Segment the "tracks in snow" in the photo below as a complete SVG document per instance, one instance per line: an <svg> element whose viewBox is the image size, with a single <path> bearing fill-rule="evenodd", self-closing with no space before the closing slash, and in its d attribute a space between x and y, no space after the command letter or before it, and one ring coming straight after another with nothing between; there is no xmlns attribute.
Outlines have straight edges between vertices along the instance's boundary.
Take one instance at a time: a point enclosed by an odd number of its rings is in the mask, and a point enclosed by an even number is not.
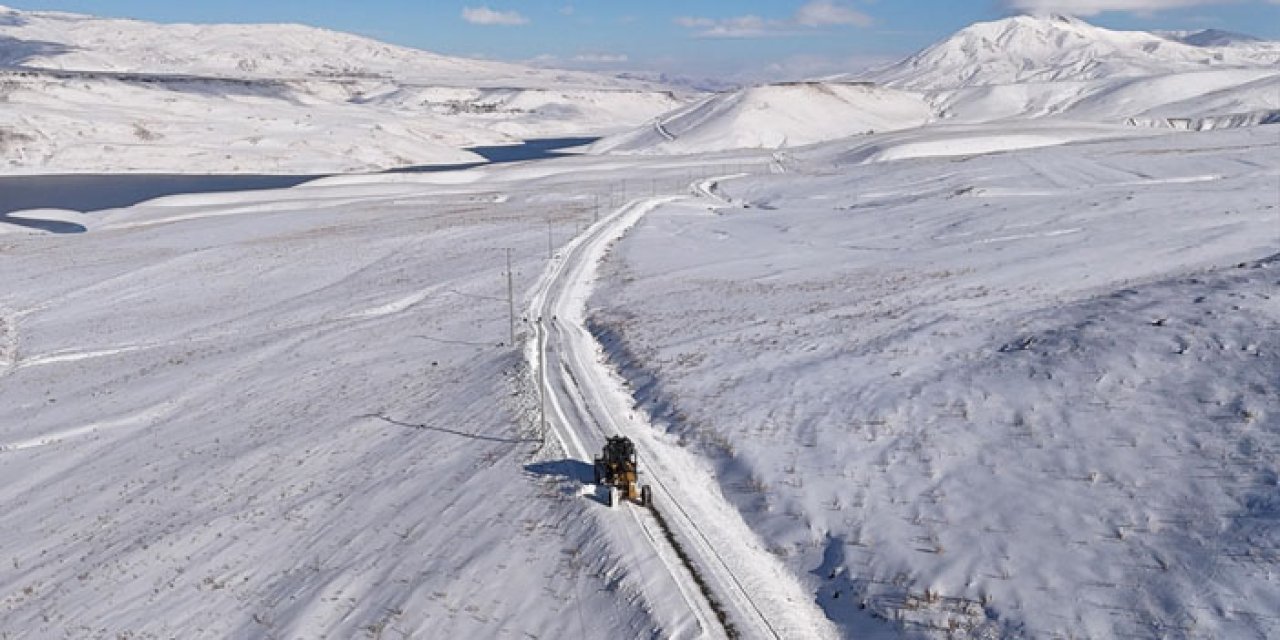
<svg viewBox="0 0 1280 640"><path fill-rule="evenodd" d="M676 137L667 130L663 121L659 120L655 120L653 123L654 130L667 141L675 141Z"/></svg>
<svg viewBox="0 0 1280 640"><path fill-rule="evenodd" d="M620 377L603 362L602 349L585 327L585 305L594 284L596 269L610 245L649 212L661 206L692 198L675 196L632 202L598 223L569 244L536 284L530 307L536 334L527 354L546 396L548 426L570 455L588 463L608 435L625 434L635 442L641 466L653 488L654 501L671 536L682 550L679 566L673 562L671 543L653 534L659 523L645 511L624 506L629 517L618 514L621 524L642 527L655 553L662 559L701 628L700 635L713 637L732 633L749 638L830 638L838 633L790 572L766 549L718 489L718 483L704 461L665 438L632 409L633 401ZM700 196L712 196L712 180L693 187ZM728 621L723 627L715 620L722 616ZM714 604L701 594L707 589Z"/></svg>

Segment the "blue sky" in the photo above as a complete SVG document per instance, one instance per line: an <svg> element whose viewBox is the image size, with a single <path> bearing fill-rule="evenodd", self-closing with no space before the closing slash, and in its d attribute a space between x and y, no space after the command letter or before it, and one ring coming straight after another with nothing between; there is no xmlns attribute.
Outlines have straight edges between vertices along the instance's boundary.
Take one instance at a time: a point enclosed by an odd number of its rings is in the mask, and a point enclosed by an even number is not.
<svg viewBox="0 0 1280 640"><path fill-rule="evenodd" d="M15 9L64 11L165 22L297 22L350 32L442 53L593 69L659 71L698 77L723 77L731 79L770 79L849 71L906 55L976 21L995 19L1026 9L1071 12L1103 26L1127 29L1227 29L1280 40L1280 0L640 0L228 0L193 2L166 0L0 0Z"/></svg>

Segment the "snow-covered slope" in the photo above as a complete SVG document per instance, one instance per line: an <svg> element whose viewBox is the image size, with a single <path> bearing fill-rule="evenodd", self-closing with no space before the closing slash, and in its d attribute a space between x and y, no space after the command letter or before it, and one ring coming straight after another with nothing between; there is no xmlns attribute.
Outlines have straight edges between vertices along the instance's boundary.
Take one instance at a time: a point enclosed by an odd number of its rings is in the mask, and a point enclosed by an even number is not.
<svg viewBox="0 0 1280 640"><path fill-rule="evenodd" d="M547 265L548 232L565 243L639 166L623 169L589 157L591 164L528 169L512 165L445 174L401 174L337 179L283 191L173 196L129 208L86 215L34 210L0 218L0 530L5 557L0 577L0 637L75 638L507 638L702 637L671 570L629 514L579 494L590 479L589 464L567 456L538 426L520 350L509 341L505 247L510 248L517 294L534 284ZM85 233L45 234L78 226Z"/></svg>
<svg viewBox="0 0 1280 640"><path fill-rule="evenodd" d="M1056 117L1095 122L1166 125L1171 121L1229 121L1233 118L1263 120L1280 109L1280 69L1221 69L1132 77L1077 81L1039 82L977 86L931 92L928 97L944 119L962 122L982 122L1010 118L1033 118Z"/></svg>
<svg viewBox="0 0 1280 640"><path fill-rule="evenodd" d="M479 162L482 158L460 148L480 142L502 142L500 133L449 124L446 118L426 114L412 115L356 105L344 100L322 100L306 89L285 84L194 79L156 83L98 77L5 74L0 70L0 97L6 107L0 110L0 171L7 173L140 172L163 173L254 173L305 174L368 170L407 165Z"/></svg>
<svg viewBox="0 0 1280 640"><path fill-rule="evenodd" d="M733 208L681 203L652 213L612 252L607 283L596 288L593 328L663 432L717 460L719 483L777 555L813 582L821 604L851 638L1139 637L1271 638L1280 634L1280 493L1280 332L1280 210L1275 136L1247 130L1152 135L1151 129L1128 128L1130 138L950 159L926 156L948 146L935 126L888 135L916 151L909 160L864 164L857 140L789 153L786 175L734 177L713 187ZM987 125L987 139L1001 140L1008 125Z"/></svg>
<svg viewBox="0 0 1280 640"><path fill-rule="evenodd" d="M375 170L395 166L478 162L482 158L462 148L479 145L498 145L524 139L598 134L643 121L682 102L668 92L613 90L477 89L407 87L388 81L248 81L188 78L159 80L103 74L0 72L0 170L7 173L118 172L203 173L207 172L314 173Z"/></svg>
<svg viewBox="0 0 1280 640"><path fill-rule="evenodd" d="M1064 16L1020 16L994 22L975 24L901 62L864 76L878 84L830 81L756 87L716 95L677 110L642 127L604 139L592 147L594 152L686 154L734 149L795 147L863 133L911 128L937 121L976 123L1013 119L1055 118L1106 124L1187 129L1204 129L1256 125L1280 121L1280 44L1217 31L1177 33L1118 32Z"/></svg>
<svg viewBox="0 0 1280 640"><path fill-rule="evenodd" d="M747 148L775 149L799 146L860 134L901 129L922 125L931 119L932 111L919 95L860 83L806 82L753 87L711 96L700 102L678 110L635 130L609 137L593 145L593 152L687 154Z"/></svg>
<svg viewBox="0 0 1280 640"><path fill-rule="evenodd" d="M442 56L330 31L294 25L163 25L59 13L21 12L0 8L0 167L3 172L108 172L113 171L306 173L380 169L407 165L467 163L481 159L463 147L512 143L526 138L599 135L625 129L684 103L666 89L639 81Z"/></svg>
<svg viewBox="0 0 1280 640"><path fill-rule="evenodd" d="M1061 16L1017 16L998 21L973 24L946 39L894 65L870 74L871 79L894 86L924 91L1013 83L1073 81L1107 78L1147 76L1219 68L1272 68L1280 63L1280 43L1232 41L1221 47L1211 38L1207 44L1197 45L1146 32L1119 32L1095 26L1078 19Z"/></svg>

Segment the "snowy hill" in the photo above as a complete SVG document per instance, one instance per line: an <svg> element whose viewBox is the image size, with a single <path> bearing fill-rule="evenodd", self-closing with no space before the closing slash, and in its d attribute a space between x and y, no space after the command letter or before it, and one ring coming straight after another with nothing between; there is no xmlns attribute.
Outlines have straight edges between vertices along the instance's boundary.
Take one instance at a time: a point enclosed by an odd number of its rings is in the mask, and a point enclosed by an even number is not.
<svg viewBox="0 0 1280 640"><path fill-rule="evenodd" d="M23 12L0 8L0 154L0 171L11 173L99 172L103 171L313 173L375 170L408 165L471 163L481 159L465 147L512 143L528 138L601 135L630 127L684 103L665 88L640 81L443 56L340 33L296 25L163 25L61 13Z"/></svg>
<svg viewBox="0 0 1280 640"><path fill-rule="evenodd" d="M869 132L897 130L922 125L932 118L932 111L919 95L858 83L829 83L813 82L759 86L716 95L671 113L643 127L602 140L591 147L593 152L686 154L745 148L775 149L805 145Z"/></svg>
<svg viewBox="0 0 1280 640"><path fill-rule="evenodd" d="M1224 69L1082 81L1034 82L1000 85L983 85L929 93L930 101L944 118L962 122L982 122L1008 118L1062 117L1075 120L1198 129L1264 123L1280 109L1280 71L1257 69Z"/></svg>
<svg viewBox="0 0 1280 640"><path fill-rule="evenodd" d="M732 214L716 215L704 202L674 203L645 219L611 252L604 281L590 303L592 328L662 432L714 459L721 488L796 573L809 576L825 610L849 638L1275 638L1280 631L1279 532L1280 377L1276 178L1280 168L1273 137L1242 130L1166 135L1130 126L1123 140L1097 141L1093 126L1074 137L1090 142L951 159L945 126L931 126L872 138L898 138L896 161L866 162L857 139L790 152L786 175L727 178L706 189L728 201ZM989 141L1008 136L1009 126L983 125Z"/></svg>
<svg viewBox="0 0 1280 640"><path fill-rule="evenodd" d="M1280 43L1243 41L1238 38L1223 38L1222 33L1189 34L1180 41L1148 32L1113 31L1065 16L1019 16L993 22L977 23L896 64L871 74L871 79L897 87L925 91L984 85L1036 82L1078 81L1106 78L1145 76L1210 69L1275 68L1280 62Z"/></svg>
<svg viewBox="0 0 1280 640"><path fill-rule="evenodd" d="M1135 126L1197 130L1257 125L1280 121L1280 44L1222 31L1146 33L1113 31L1064 16L1022 16L975 24L901 62L865 76L873 83L843 80L754 87L712 96L635 129L599 141L591 150L611 153L686 154L734 149L795 147L870 132L895 131L939 121L968 124L1014 119L1049 118Z"/></svg>
<svg viewBox="0 0 1280 640"><path fill-rule="evenodd" d="M499 293L494 246L512 246L520 291L542 272L549 219L563 241L596 195L608 195L610 175L533 176L510 165L454 175L453 186L432 185L429 175L400 175L404 183L368 187L316 186L256 193L177 196L120 211L79 217L89 232L52 236L0 222L0 500L6 571L0 572L0 637L340 638L677 637L690 618L661 562L619 550L625 542L644 552L641 531L617 527L619 513L561 491L556 469L567 466L530 424L518 356L507 344L506 308L486 300ZM23 219L50 219L50 212L29 212Z"/></svg>
<svg viewBox="0 0 1280 640"><path fill-rule="evenodd" d="M160 24L55 12L22 12L0 6L0 65L43 69L189 75L226 78L291 79L311 77L386 78L408 83L473 87L559 88L643 88L655 85L587 73L535 68L515 64L450 57L348 34L301 25L279 24Z"/></svg>
<svg viewBox="0 0 1280 640"><path fill-rule="evenodd" d="M871 74L872 79L894 87L921 92L943 120L966 123L1052 117L1080 121L1187 129L1203 129L1257 125L1280 120L1280 44L1222 31L1176 32L1119 32L1095 26L1074 18L1019 16L999 21L975 24L901 62Z"/></svg>

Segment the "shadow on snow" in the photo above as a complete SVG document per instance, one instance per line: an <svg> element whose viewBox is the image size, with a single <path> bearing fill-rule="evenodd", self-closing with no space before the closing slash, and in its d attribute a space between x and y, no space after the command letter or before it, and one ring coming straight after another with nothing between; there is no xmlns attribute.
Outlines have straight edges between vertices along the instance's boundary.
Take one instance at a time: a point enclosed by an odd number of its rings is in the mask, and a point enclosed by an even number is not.
<svg viewBox="0 0 1280 640"><path fill-rule="evenodd" d="M88 230L82 225L71 222L12 216L0 212L0 224L10 224L27 228L37 229L57 234L71 234L82 233Z"/></svg>
<svg viewBox="0 0 1280 640"><path fill-rule="evenodd" d="M422 424L409 423L393 419L381 414L366 414L363 418L376 418L389 424L417 430L430 431L476 440L509 444L540 443L540 439L516 438L505 438L465 432L448 428Z"/></svg>
<svg viewBox="0 0 1280 640"><path fill-rule="evenodd" d="M568 494L578 494L585 495L596 502L606 506L610 506L609 493L595 483L593 465L575 458L526 464L524 468L526 471L538 476L560 479L569 485L564 492Z"/></svg>

